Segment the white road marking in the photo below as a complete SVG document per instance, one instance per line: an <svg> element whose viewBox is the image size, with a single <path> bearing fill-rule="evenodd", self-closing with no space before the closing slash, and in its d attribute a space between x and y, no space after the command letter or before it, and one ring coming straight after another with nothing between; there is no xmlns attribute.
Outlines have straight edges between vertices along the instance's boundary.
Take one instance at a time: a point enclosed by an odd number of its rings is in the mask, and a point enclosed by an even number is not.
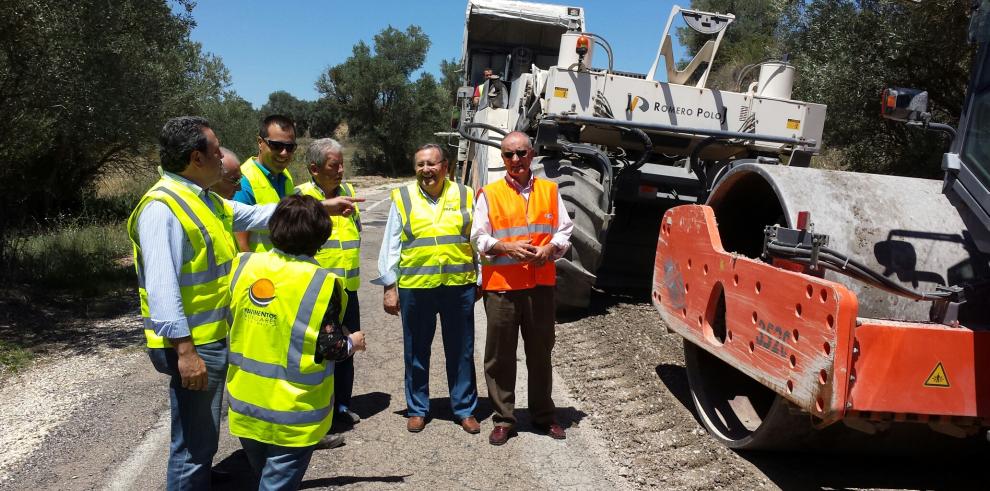
<svg viewBox="0 0 990 491"><path fill-rule="evenodd" d="M386 198L378 201L369 206L365 209L365 212L370 212L381 204L385 202L391 201L390 200L390 198Z"/></svg>
<svg viewBox="0 0 990 491"><path fill-rule="evenodd" d="M168 448L170 444L170 412L167 408L161 414L157 422L149 429L140 443L133 451L129 458L118 467L106 482L104 490L113 491L134 489L134 484L138 476L147 469L150 461L154 458L159 458L161 448Z"/></svg>

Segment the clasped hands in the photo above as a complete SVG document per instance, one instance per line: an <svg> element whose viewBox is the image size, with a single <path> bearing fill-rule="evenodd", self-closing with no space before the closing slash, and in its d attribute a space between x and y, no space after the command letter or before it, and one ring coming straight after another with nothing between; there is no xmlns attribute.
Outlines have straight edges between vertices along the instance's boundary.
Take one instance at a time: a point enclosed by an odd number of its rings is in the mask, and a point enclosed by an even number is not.
<svg viewBox="0 0 990 491"><path fill-rule="evenodd" d="M489 253L503 254L519 261L533 264L540 267L548 261L555 248L552 244L547 244L543 246L538 246L532 245L530 239L515 241L499 241L490 249Z"/></svg>

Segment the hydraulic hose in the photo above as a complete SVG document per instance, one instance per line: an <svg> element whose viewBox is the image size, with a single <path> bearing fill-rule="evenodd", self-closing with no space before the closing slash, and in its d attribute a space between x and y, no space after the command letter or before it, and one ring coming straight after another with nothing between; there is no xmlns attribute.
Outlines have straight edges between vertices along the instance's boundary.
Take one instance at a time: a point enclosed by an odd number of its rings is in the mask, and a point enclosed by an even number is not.
<svg viewBox="0 0 990 491"><path fill-rule="evenodd" d="M490 140L478 138L468 133L467 130L478 128L486 129L498 133L503 137L509 133L506 130L482 123L469 123L458 126L458 132L461 136L469 141L493 147L501 150L501 145Z"/></svg>
<svg viewBox="0 0 990 491"><path fill-rule="evenodd" d="M613 72L613 58L614 58L612 49L610 45L605 38L599 35L593 33L585 32L580 33L586 36L592 37L596 43L602 46L605 50L608 57L608 69L607 69L609 73Z"/></svg>
<svg viewBox="0 0 990 491"><path fill-rule="evenodd" d="M858 261L839 252L826 247L821 247L818 256L819 263L831 270L857 279L871 285L894 294L920 301L931 301L944 300L949 296L949 292L918 292L905 287L887 278ZM789 245L785 246L772 241L767 244L767 250L771 255L809 265L811 261L811 247L803 245L793 246Z"/></svg>

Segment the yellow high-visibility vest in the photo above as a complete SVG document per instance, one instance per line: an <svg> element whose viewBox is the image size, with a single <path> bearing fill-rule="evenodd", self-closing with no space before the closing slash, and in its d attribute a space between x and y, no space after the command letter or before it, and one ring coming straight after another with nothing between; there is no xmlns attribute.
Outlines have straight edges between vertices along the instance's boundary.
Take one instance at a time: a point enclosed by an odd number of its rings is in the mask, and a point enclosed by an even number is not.
<svg viewBox="0 0 990 491"><path fill-rule="evenodd" d="M344 279L345 288L349 291L358 291L360 284L360 260L361 230L360 213L356 202L354 208L354 213L347 217L331 215L332 227L331 235L314 257L321 265L335 275ZM312 182L307 182L296 187L296 193L309 196L321 201L327 198L321 188ZM341 183L339 189L338 196L355 196L353 185L348 183Z"/></svg>
<svg viewBox="0 0 990 491"><path fill-rule="evenodd" d="M182 300L183 312L187 319L194 345L201 345L225 338L227 334L230 298L228 285L231 262L236 253L231 238L233 223L233 211L229 203L211 191L209 195L214 205L214 212L187 186L169 177L162 177L141 199L129 218L127 224L128 235L132 243L137 274L144 330L149 348L162 348L172 346L167 339L157 335L153 329L148 308L148 298L142 267L142 259L137 230L137 219L146 206L154 200L166 204L179 221L193 250L193 257L181 265L178 281Z"/></svg>
<svg viewBox="0 0 990 491"><path fill-rule="evenodd" d="M437 205L431 206L422 194L416 182L393 190L391 196L402 221L401 245L398 286L402 288L431 288L442 285L463 285L477 283L477 269L470 238L473 209L473 191L470 187L446 180Z"/></svg>
<svg viewBox="0 0 990 491"><path fill-rule="evenodd" d="M263 253L244 253L235 258L231 284L231 306L233 319L229 335L229 351L226 387L229 404L228 423L233 435L279 446L302 447L315 445L327 432L331 424L333 411L334 361L315 362L317 337L335 289L339 289L341 321L346 304L342 281L314 263L276 251Z"/></svg>
<svg viewBox="0 0 990 491"><path fill-rule="evenodd" d="M278 193L259 166L263 165L255 157L251 157L241 165L242 175L248 180L255 198L255 204L263 204L278 203L281 199ZM273 249L268 228L261 230L251 230L249 237L249 249L254 252L263 252ZM294 188L293 179L286 168L282 173L286 178L283 196L289 195Z"/></svg>

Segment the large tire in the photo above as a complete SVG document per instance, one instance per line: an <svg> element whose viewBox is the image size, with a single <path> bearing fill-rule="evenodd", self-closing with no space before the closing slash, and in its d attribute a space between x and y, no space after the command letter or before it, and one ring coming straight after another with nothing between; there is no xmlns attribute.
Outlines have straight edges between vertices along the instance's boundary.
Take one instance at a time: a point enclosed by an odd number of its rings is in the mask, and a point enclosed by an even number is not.
<svg viewBox="0 0 990 491"><path fill-rule="evenodd" d="M564 312L584 309L588 307L592 290L597 278L596 273L601 263L604 251L604 239L607 233L608 213L600 206L605 191L600 183L600 172L582 162L563 159L542 158L534 160L531 169L534 174L556 182L568 214L574 223L570 250L563 258L557 261L557 277L556 302L558 311Z"/></svg>

